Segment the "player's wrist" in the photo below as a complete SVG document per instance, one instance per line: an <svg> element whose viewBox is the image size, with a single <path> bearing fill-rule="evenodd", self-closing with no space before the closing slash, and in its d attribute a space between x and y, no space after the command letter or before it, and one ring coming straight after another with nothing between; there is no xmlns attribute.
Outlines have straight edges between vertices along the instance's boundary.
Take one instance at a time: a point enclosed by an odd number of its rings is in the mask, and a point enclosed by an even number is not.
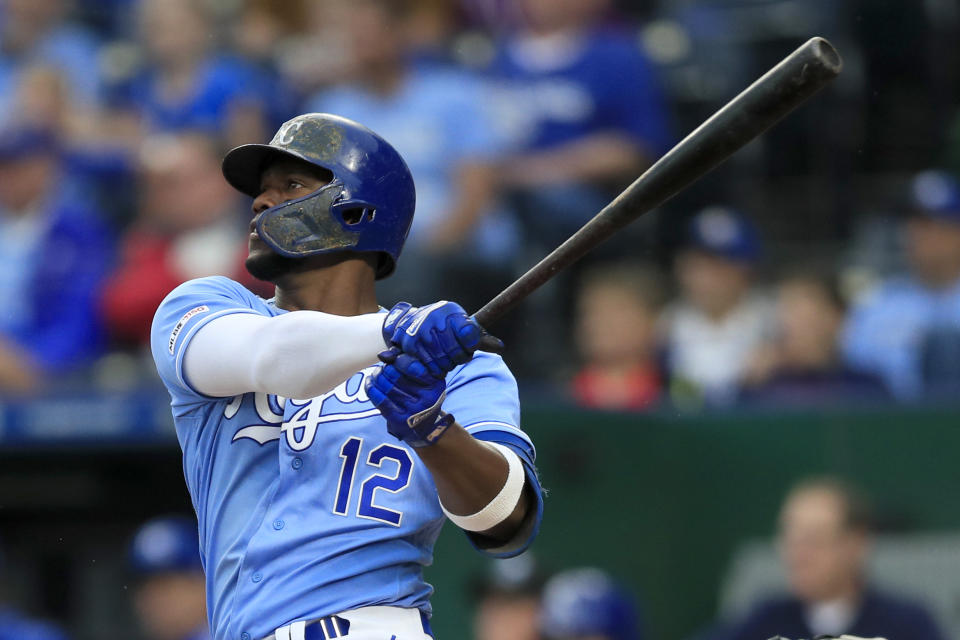
<svg viewBox="0 0 960 640"><path fill-rule="evenodd" d="M453 415L440 410L432 421L422 421L417 427L409 427L409 436L400 438L413 448L420 449L433 446L446 434L450 427L456 423L455 419Z"/></svg>

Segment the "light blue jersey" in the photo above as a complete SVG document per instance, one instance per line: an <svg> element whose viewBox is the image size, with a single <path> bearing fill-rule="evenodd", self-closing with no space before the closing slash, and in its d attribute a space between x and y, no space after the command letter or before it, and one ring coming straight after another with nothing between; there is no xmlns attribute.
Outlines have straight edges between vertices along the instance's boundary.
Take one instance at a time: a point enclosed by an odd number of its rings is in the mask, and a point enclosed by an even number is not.
<svg viewBox="0 0 960 640"><path fill-rule="evenodd" d="M208 609L213 636L219 639L255 640L292 621L317 618L364 606L381 605L418 608L429 615L432 589L423 579L422 568L431 563L433 546L444 520L433 478L412 448L390 435L378 410L366 398L364 380L378 365L363 370L324 395L311 399L291 399L253 392L231 398L210 398L196 392L183 375L183 357L193 335L211 319L238 312L274 316L285 312L224 277L192 280L171 292L157 310L152 329L152 349L159 373L170 393L178 438L183 451L185 479L198 517L202 556L207 577ZM504 557L522 552L535 536L543 509L533 464L535 453L531 440L519 429L519 406L515 381L500 357L478 351L475 359L449 373L444 409L477 438L507 444L521 456L538 503L516 538L498 549L483 549L484 553Z"/></svg>

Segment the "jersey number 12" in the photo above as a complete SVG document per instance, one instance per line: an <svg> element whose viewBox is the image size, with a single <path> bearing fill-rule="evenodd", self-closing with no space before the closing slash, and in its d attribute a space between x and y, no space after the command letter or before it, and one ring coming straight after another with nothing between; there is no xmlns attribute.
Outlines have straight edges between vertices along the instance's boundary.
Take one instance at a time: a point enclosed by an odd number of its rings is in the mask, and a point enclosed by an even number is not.
<svg viewBox="0 0 960 640"><path fill-rule="evenodd" d="M374 501L376 491L380 489L392 493L396 493L404 489L409 483L413 465L413 461L407 450L390 444L381 444L370 452L366 459L366 465L380 469L385 460L391 460L397 463L396 473L392 476L382 473L375 474L365 478L360 485L360 495L356 512L357 517L380 521L396 526L400 525L402 518L402 512L376 505ZM342 444L339 454L343 461L341 467L336 497L333 510L336 515L347 516L352 498L354 481L362 451L363 439L358 437L351 437Z"/></svg>

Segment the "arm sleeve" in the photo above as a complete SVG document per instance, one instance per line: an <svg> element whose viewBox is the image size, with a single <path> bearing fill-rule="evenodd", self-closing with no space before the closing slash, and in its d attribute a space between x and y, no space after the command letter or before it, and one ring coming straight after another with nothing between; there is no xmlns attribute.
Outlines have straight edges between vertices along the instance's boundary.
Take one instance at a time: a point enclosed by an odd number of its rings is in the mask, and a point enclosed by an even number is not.
<svg viewBox="0 0 960 640"><path fill-rule="evenodd" d="M185 353L183 367L185 380L189 380L194 389L207 396L226 397L253 391L295 398L309 398L325 393L358 371L375 363L377 354L386 348L381 333L384 315L377 313L345 317L310 311L297 311L274 317L248 314L232 314L215 319L197 331Z"/></svg>
<svg viewBox="0 0 960 640"><path fill-rule="evenodd" d="M161 304L154 318L151 334L151 346L159 374L177 402L214 397L225 397L255 391L295 398L313 397L328 390L357 371L375 362L377 353L385 348L381 333L384 314L343 317L309 311L292 312L274 316L262 301L239 284L221 276L190 281L174 289Z"/></svg>
<svg viewBox="0 0 960 640"><path fill-rule="evenodd" d="M520 412L517 386L514 377L499 356L478 351L472 360L455 371L448 380L447 393L442 409L451 414L475 439L502 444L517 453L524 467L527 487L532 500L527 517L513 538L495 547L489 546L489 540L472 532L465 532L472 545L483 554L498 558L506 558L518 555L530 546L538 533L543 514L543 492L535 465L536 451L528 435L519 428Z"/></svg>

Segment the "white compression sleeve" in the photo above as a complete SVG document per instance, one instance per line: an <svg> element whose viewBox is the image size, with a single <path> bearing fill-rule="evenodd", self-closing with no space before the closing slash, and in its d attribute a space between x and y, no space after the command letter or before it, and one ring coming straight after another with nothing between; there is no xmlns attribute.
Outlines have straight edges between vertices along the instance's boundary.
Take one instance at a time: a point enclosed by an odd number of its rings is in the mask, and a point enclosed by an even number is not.
<svg viewBox="0 0 960 640"><path fill-rule="evenodd" d="M378 353L386 348L381 333L385 315L378 313L347 317L311 311L296 311L273 317L244 313L231 314L214 319L201 328L188 344L183 363L184 376L194 389L208 396L227 397L248 392L263 392L291 398L311 398L328 391L361 369L376 363Z"/></svg>

